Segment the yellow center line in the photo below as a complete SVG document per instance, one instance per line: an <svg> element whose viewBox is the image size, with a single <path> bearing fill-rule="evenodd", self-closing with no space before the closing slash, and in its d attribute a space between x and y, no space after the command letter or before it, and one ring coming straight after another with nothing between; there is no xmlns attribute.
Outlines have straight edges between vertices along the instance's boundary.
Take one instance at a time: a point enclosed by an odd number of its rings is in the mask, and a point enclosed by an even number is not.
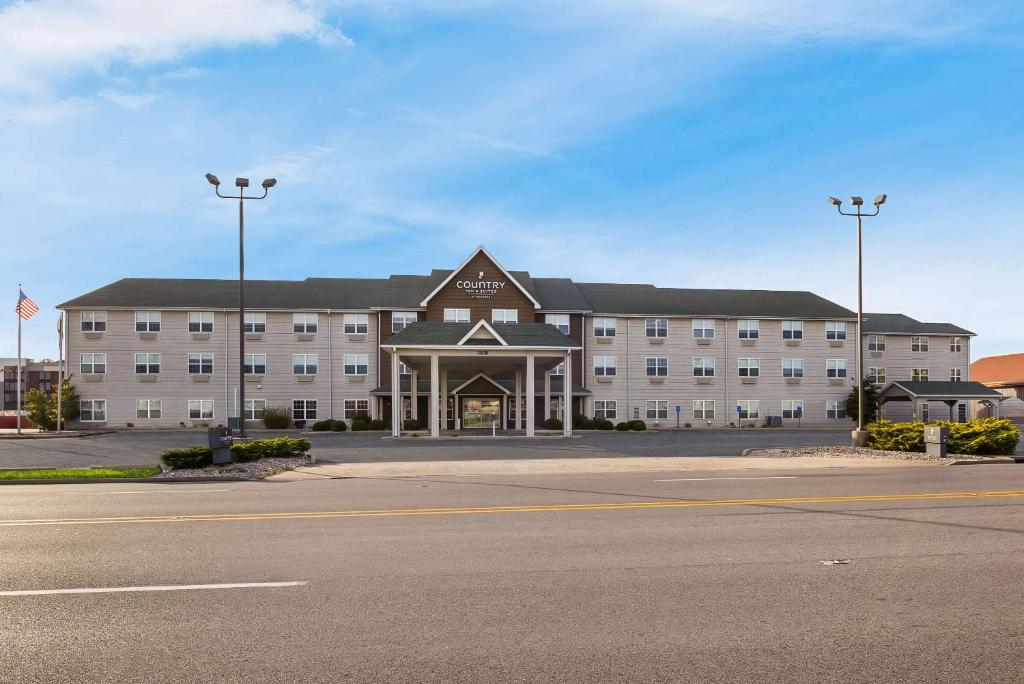
<svg viewBox="0 0 1024 684"><path fill-rule="evenodd" d="M0 520L0 527L59 525L130 524L188 522L244 521L419 516L538 512L563 512L743 506L758 506L792 504L821 504L894 501L940 500L991 498L1024 497L1024 490L1005 491L902 493L896 494L802 497L674 501L594 503L443 508L350 510L330 511L150 516Z"/></svg>

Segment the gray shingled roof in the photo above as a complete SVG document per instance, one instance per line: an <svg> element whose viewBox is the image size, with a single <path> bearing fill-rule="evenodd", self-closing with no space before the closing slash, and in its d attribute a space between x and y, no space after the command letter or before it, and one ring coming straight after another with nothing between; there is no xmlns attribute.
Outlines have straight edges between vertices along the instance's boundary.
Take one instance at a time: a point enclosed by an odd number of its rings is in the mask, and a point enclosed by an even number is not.
<svg viewBox="0 0 1024 684"><path fill-rule="evenodd" d="M964 382L944 381L909 381L897 380L890 383L881 391L886 394L896 391L898 393L900 388L917 397L956 398L989 397L997 399L1005 396L979 382L968 381Z"/></svg>
<svg viewBox="0 0 1024 684"><path fill-rule="evenodd" d="M417 380L417 391L419 395L429 396L430 392L430 380ZM370 395L391 395L391 383L385 383L371 390ZM562 386L560 377L552 376L552 397L561 395ZM572 390L573 396L589 396L593 392L573 382ZM411 380L403 377L400 381L400 393L410 393ZM508 380L492 377L498 384L506 388L510 392L514 392L514 385ZM448 387L449 393L465 381L458 379L449 379ZM535 395L539 396L543 394L543 388L535 388Z"/></svg>
<svg viewBox="0 0 1024 684"><path fill-rule="evenodd" d="M465 324L447 323L432 321L420 321L409 325L386 341L382 346L422 346L457 345L478 323ZM556 347L575 348L579 346L577 342L560 332L555 326L541 323L507 324L493 323L492 327L510 347ZM489 340L475 340L466 344L481 345L494 345L499 343Z"/></svg>
<svg viewBox="0 0 1024 684"><path fill-rule="evenodd" d="M921 322L903 314L883 313L864 313L864 333L888 334L909 334L918 335L931 334L974 335L974 333L958 326L948 323L931 323Z"/></svg>

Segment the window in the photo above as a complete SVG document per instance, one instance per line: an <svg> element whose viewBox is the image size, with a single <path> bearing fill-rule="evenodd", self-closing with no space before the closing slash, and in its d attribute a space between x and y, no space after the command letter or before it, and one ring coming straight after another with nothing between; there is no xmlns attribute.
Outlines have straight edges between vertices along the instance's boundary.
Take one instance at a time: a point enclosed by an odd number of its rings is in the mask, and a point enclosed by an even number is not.
<svg viewBox="0 0 1024 684"><path fill-rule="evenodd" d="M344 418L350 420L358 416L367 416L369 409L369 402L365 399L359 399L357 400L345 400L343 409L344 413Z"/></svg>
<svg viewBox="0 0 1024 684"><path fill-rule="evenodd" d="M411 368L401 361L399 364L399 375L411 375Z"/></svg>
<svg viewBox="0 0 1024 684"><path fill-rule="evenodd" d="M927 423L930 419L930 408L928 403L925 402L920 405L921 409L921 420Z"/></svg>
<svg viewBox="0 0 1024 684"><path fill-rule="evenodd" d="M828 378L847 378L847 359L826 359L826 374Z"/></svg>
<svg viewBox="0 0 1024 684"><path fill-rule="evenodd" d="M188 374L213 374L214 353L188 353L187 357L188 363Z"/></svg>
<svg viewBox="0 0 1024 684"><path fill-rule="evenodd" d="M799 340L803 338L804 326L803 321L790 321L782 321L782 337L786 340Z"/></svg>
<svg viewBox="0 0 1024 684"><path fill-rule="evenodd" d="M135 314L135 330L138 332L160 332L161 316L160 312L148 311L137 311Z"/></svg>
<svg viewBox="0 0 1024 684"><path fill-rule="evenodd" d="M884 384L886 381L886 369L883 367L869 367L867 370L867 381L873 384Z"/></svg>
<svg viewBox="0 0 1024 684"><path fill-rule="evenodd" d="M244 419L249 421L258 420L262 420L266 406L266 399L246 399L244 403Z"/></svg>
<svg viewBox="0 0 1024 684"><path fill-rule="evenodd" d="M715 374L715 357L693 357L693 377L713 377Z"/></svg>
<svg viewBox="0 0 1024 684"><path fill-rule="evenodd" d="M668 374L668 361L667 357L645 357L646 377L666 377Z"/></svg>
<svg viewBox="0 0 1024 684"><path fill-rule="evenodd" d="M298 399L293 401L292 416L294 420L316 420L317 416L317 401L308 399Z"/></svg>
<svg viewBox="0 0 1024 684"><path fill-rule="evenodd" d="M214 324L214 312L188 312L188 331L192 333L209 333L213 332Z"/></svg>
<svg viewBox="0 0 1024 684"><path fill-rule="evenodd" d="M913 368L911 372L912 377L911 378L912 381L928 381L929 377L929 369L925 368Z"/></svg>
<svg viewBox="0 0 1024 684"><path fill-rule="evenodd" d="M445 308L444 311L443 318L444 322L451 323L468 323L470 316L470 310L462 308Z"/></svg>
<svg viewBox="0 0 1024 684"><path fill-rule="evenodd" d="M802 378L804 375L804 366L803 359L797 358L782 358L782 378Z"/></svg>
<svg viewBox="0 0 1024 684"><path fill-rule="evenodd" d="M316 334L318 330L318 313L293 313L293 332L299 334Z"/></svg>
<svg viewBox="0 0 1024 684"><path fill-rule="evenodd" d="M570 324L570 318L568 314L545 314L545 322L558 328L560 332L567 335L569 334Z"/></svg>
<svg viewBox="0 0 1024 684"><path fill-rule="evenodd" d="M949 341L950 343L950 352L961 352L962 342L962 338L958 337L950 337Z"/></svg>
<svg viewBox="0 0 1024 684"><path fill-rule="evenodd" d="M826 339L831 341L834 340L846 340L847 336L847 326L846 322L838 321L828 321L826 324Z"/></svg>
<svg viewBox="0 0 1024 684"><path fill-rule="evenodd" d="M248 375L266 375L267 358L267 354L246 354L244 357L244 373Z"/></svg>
<svg viewBox="0 0 1024 684"><path fill-rule="evenodd" d="M695 400L692 402L693 410L693 418L700 420L713 420L715 417L715 400Z"/></svg>
<svg viewBox="0 0 1024 684"><path fill-rule="evenodd" d="M668 419L668 400L646 400L646 419L653 420Z"/></svg>
<svg viewBox="0 0 1024 684"><path fill-rule="evenodd" d="M826 405L826 418L832 420L837 420L846 418L846 404L845 400L827 400Z"/></svg>
<svg viewBox="0 0 1024 684"><path fill-rule="evenodd" d="M616 357L612 356L594 356L594 372L595 376L616 376Z"/></svg>
<svg viewBox="0 0 1024 684"><path fill-rule="evenodd" d="M599 317L593 319L594 331L594 337L612 337L616 336L616 318Z"/></svg>
<svg viewBox="0 0 1024 684"><path fill-rule="evenodd" d="M755 358L738 358L738 373L739 377L759 377L759 359Z"/></svg>
<svg viewBox="0 0 1024 684"><path fill-rule="evenodd" d="M367 375L368 371L368 354L345 354L343 357L343 366L344 374L349 376L358 375Z"/></svg>
<svg viewBox="0 0 1024 684"><path fill-rule="evenodd" d="M692 324L693 337L696 339L713 339L715 336L715 324L714 320L708 319L693 319Z"/></svg>
<svg viewBox="0 0 1024 684"><path fill-rule="evenodd" d="M617 400L595 400L594 405L594 415L595 419L601 418L609 420L617 420Z"/></svg>
<svg viewBox="0 0 1024 684"><path fill-rule="evenodd" d="M162 404L161 400L143 399L139 399L136 403L136 418L141 419L160 419L162 413L161 408Z"/></svg>
<svg viewBox="0 0 1024 684"><path fill-rule="evenodd" d="M667 319L645 319L645 335L649 338L667 338L668 324Z"/></svg>
<svg viewBox="0 0 1024 684"><path fill-rule="evenodd" d="M392 333L400 331L409 325L417 321L417 312L408 312L396 311L392 313Z"/></svg>
<svg viewBox="0 0 1024 684"><path fill-rule="evenodd" d="M876 351L880 352L885 350L885 335L869 335L867 339L867 347L869 351Z"/></svg>
<svg viewBox="0 0 1024 684"><path fill-rule="evenodd" d="M950 368L950 381L955 382L962 382L962 374L960 368Z"/></svg>
<svg viewBox="0 0 1024 684"><path fill-rule="evenodd" d="M80 401L80 413L79 420L83 422L102 422L106 420L106 400L100 399L84 399Z"/></svg>
<svg viewBox="0 0 1024 684"><path fill-rule="evenodd" d="M80 357L80 370L82 374L104 374L106 369L106 353L83 353Z"/></svg>
<svg viewBox="0 0 1024 684"><path fill-rule="evenodd" d="M362 313L347 313L343 315L343 332L346 334L366 334L368 331L368 314Z"/></svg>
<svg viewBox="0 0 1024 684"><path fill-rule="evenodd" d="M802 417L804 404L803 400L782 400L782 417L785 419L797 419Z"/></svg>
<svg viewBox="0 0 1024 684"><path fill-rule="evenodd" d="M758 339L759 335L759 320L738 320L738 335L739 339Z"/></svg>
<svg viewBox="0 0 1024 684"><path fill-rule="evenodd" d="M492 309L492 322L497 323L518 323L518 310L514 309Z"/></svg>
<svg viewBox="0 0 1024 684"><path fill-rule="evenodd" d="M929 337L913 336L911 339L911 348L912 352L927 352L929 349Z"/></svg>
<svg viewBox="0 0 1024 684"><path fill-rule="evenodd" d="M214 416L214 400L188 400L188 415L190 420L212 420Z"/></svg>
<svg viewBox="0 0 1024 684"><path fill-rule="evenodd" d="M135 370L136 374L158 374L160 371L160 353L135 353Z"/></svg>
<svg viewBox="0 0 1024 684"><path fill-rule="evenodd" d="M292 354L293 374L298 375L317 375L318 359L318 354Z"/></svg>
<svg viewBox="0 0 1024 684"><path fill-rule="evenodd" d="M507 417L509 421L516 421L516 397L509 397L506 402L507 408ZM522 417L525 423L525 403L521 412ZM552 406L552 410L554 410L554 406Z"/></svg>
<svg viewBox="0 0 1024 684"><path fill-rule="evenodd" d="M249 333L265 333L267 324L267 314L264 312L245 312L244 332Z"/></svg>
<svg viewBox="0 0 1024 684"><path fill-rule="evenodd" d="M737 403L737 407L738 419L755 419L759 418L759 400L739 400Z"/></svg>
<svg viewBox="0 0 1024 684"><path fill-rule="evenodd" d="M551 376L565 376L565 364L563 361L550 371Z"/></svg>
<svg viewBox="0 0 1024 684"><path fill-rule="evenodd" d="M106 312L98 311L85 311L81 313L81 323L80 328L82 332L103 332L106 328Z"/></svg>

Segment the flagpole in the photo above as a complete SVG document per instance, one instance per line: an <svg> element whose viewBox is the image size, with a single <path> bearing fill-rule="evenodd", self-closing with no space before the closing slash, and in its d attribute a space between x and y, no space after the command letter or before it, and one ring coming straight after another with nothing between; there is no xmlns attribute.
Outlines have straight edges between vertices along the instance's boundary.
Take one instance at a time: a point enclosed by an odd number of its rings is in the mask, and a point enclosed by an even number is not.
<svg viewBox="0 0 1024 684"><path fill-rule="evenodd" d="M16 430L19 435L22 433L21 426L21 393L22 371L22 362L21 358L22 352L22 319L20 309L21 296L22 292L21 285L19 282L18 289L18 306L16 311L16 315L18 319L17 342L17 358L16 385Z"/></svg>
<svg viewBox="0 0 1024 684"><path fill-rule="evenodd" d="M58 345L59 349L58 374L57 405L56 432L60 434L62 427L62 395L64 371L63 366L64 361L63 352L63 339L64 317L63 310L58 321Z"/></svg>

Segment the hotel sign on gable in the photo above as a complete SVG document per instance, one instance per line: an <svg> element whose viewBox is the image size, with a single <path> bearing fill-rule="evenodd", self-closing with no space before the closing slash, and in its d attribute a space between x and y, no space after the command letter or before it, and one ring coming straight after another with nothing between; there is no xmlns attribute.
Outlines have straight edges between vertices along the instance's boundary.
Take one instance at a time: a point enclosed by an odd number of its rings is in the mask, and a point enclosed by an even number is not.
<svg viewBox="0 0 1024 684"><path fill-rule="evenodd" d="M477 299L489 299L506 287L506 280L487 280L483 271L479 271L476 279L464 279L456 281L456 287L464 291L470 298Z"/></svg>

